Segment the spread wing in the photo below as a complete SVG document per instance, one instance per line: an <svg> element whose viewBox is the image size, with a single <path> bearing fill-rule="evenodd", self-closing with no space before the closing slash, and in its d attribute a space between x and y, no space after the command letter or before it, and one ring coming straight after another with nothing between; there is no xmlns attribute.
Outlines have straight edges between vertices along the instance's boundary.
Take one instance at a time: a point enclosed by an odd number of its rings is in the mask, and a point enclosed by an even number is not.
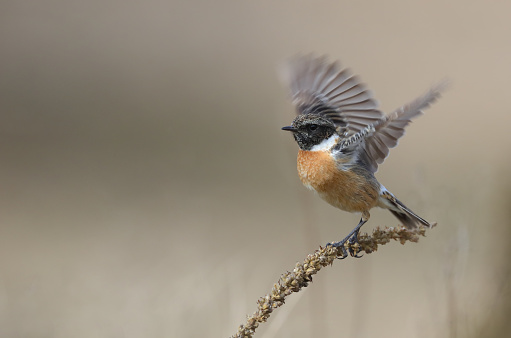
<svg viewBox="0 0 511 338"><path fill-rule="evenodd" d="M316 57L310 56L297 56L289 63L288 72L288 78L291 90L293 103L295 104L298 114L318 114L330 119L336 126L347 127L349 131L357 132L381 119L383 114L377 109L378 105L364 85L347 69L341 69L336 62L328 63L325 57Z"/></svg>
<svg viewBox="0 0 511 338"><path fill-rule="evenodd" d="M408 104L401 107L392 113L386 116L374 125L374 132L367 137L362 148L365 153L365 157L372 172L376 172L378 168L378 164L382 163L389 153L389 149L395 147L398 143L398 139L404 135L406 126L412 121L410 120L421 115L424 109L428 108L431 104L439 98L441 93L447 87L447 82L444 82L430 89L427 93Z"/></svg>

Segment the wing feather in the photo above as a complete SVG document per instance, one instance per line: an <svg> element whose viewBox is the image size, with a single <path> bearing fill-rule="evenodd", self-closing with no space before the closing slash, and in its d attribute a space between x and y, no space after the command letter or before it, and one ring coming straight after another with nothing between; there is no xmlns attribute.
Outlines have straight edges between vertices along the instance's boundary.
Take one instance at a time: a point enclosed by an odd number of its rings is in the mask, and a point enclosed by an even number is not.
<svg viewBox="0 0 511 338"><path fill-rule="evenodd" d="M389 149L395 147L398 143L398 139L404 135L406 126L410 123L412 119L417 117L423 114L423 110L428 107L440 97L441 93L446 87L448 83L444 82L431 88L427 93L408 104L399 108L392 113L386 116L374 125L375 132L366 138L363 149L370 166L376 173L379 164L383 163L389 152Z"/></svg>
<svg viewBox="0 0 511 338"><path fill-rule="evenodd" d="M381 119L383 115L378 109L377 101L373 98L371 93L350 70L341 68L336 62L328 63L325 57L316 57L309 56L298 56L291 61L288 68L288 79L294 104L298 114L318 114L330 119L337 126L347 126L348 130L354 133L358 132L367 126Z"/></svg>
<svg viewBox="0 0 511 338"><path fill-rule="evenodd" d="M378 104L371 93L349 69L341 68L337 62L328 63L326 57L316 57L310 55L295 57L289 64L287 77L291 91L292 99L298 114L317 114L329 119L338 127L347 127L350 135L355 135L363 132L366 127L371 126L372 131L367 135L367 128L358 151L372 172L376 172L379 164L383 163L389 153L389 149L396 146L400 137L404 136L405 128L413 118L420 116L427 107L437 100L443 90L446 86L446 82L430 89L427 93L408 104L403 106L386 116L378 109Z"/></svg>

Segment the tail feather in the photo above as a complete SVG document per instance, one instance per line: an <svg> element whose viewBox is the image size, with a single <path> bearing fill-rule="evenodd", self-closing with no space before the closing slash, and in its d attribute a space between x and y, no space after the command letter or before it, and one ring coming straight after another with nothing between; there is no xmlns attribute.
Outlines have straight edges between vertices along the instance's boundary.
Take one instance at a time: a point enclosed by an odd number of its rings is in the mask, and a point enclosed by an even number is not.
<svg viewBox="0 0 511 338"><path fill-rule="evenodd" d="M431 228L432 226L430 223L415 214L408 209L407 210L407 211L402 213L392 210L389 211L407 228L410 229L414 229L421 225Z"/></svg>
<svg viewBox="0 0 511 338"><path fill-rule="evenodd" d="M410 229L414 229L421 225L431 228L435 224L431 224L427 221L416 214L408 208L388 191L384 191L381 196L383 200L384 207L388 209L406 228Z"/></svg>

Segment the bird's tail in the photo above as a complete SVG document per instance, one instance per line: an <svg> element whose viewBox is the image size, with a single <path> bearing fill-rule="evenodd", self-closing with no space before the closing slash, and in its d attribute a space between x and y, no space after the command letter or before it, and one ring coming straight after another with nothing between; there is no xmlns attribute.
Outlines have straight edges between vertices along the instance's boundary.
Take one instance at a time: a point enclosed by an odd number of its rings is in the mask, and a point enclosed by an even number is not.
<svg viewBox="0 0 511 338"><path fill-rule="evenodd" d="M408 208L400 201L388 191L384 190L380 196L380 206L381 206L389 210L406 228L410 229L414 229L421 225L431 228L435 224L431 224L427 221L416 214Z"/></svg>

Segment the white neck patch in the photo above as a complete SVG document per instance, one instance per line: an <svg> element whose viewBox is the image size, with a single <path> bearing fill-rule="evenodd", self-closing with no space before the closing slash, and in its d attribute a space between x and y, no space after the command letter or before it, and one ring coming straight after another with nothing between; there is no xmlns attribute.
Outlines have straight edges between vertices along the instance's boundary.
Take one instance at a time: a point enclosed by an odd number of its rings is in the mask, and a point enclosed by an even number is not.
<svg viewBox="0 0 511 338"><path fill-rule="evenodd" d="M323 140L320 144L316 145L315 145L309 150L312 151L327 151L331 149L337 142L339 138L340 137L336 134L333 135L327 139Z"/></svg>

